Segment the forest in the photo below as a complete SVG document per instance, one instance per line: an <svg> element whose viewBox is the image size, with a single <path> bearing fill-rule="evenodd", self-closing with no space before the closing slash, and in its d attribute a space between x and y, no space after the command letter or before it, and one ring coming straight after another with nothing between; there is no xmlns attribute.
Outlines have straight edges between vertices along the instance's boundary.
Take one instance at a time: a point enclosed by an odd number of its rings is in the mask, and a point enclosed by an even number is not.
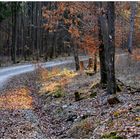
<svg viewBox="0 0 140 140"><path fill-rule="evenodd" d="M47 1L16 1L14 2L0 1L0 138L3 139L91 139L140 139L140 38L140 5L139 1L125 1L121 2L117 1L73 1L69 2Z"/></svg>

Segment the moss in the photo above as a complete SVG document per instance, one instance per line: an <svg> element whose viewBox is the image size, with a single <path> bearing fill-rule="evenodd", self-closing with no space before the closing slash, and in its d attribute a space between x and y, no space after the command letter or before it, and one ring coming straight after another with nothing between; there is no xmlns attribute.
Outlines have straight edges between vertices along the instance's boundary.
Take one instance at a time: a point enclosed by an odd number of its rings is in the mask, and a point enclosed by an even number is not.
<svg viewBox="0 0 140 140"><path fill-rule="evenodd" d="M137 127L140 127L140 124L136 124Z"/></svg>
<svg viewBox="0 0 140 140"><path fill-rule="evenodd" d="M117 132L110 132L109 134L105 134L100 137L103 139L123 139L123 137L117 135Z"/></svg>
<svg viewBox="0 0 140 140"><path fill-rule="evenodd" d="M120 85L117 85L117 89L116 87L117 92L121 92L123 89L124 88Z"/></svg>
<svg viewBox="0 0 140 140"><path fill-rule="evenodd" d="M57 114L59 114L63 112L63 109L62 108L58 108L56 111Z"/></svg>
<svg viewBox="0 0 140 140"><path fill-rule="evenodd" d="M140 117L136 117L135 120L139 122L140 121Z"/></svg>
<svg viewBox="0 0 140 140"><path fill-rule="evenodd" d="M97 93L95 92L91 93L90 96L91 98L95 98L97 95Z"/></svg>
<svg viewBox="0 0 140 140"><path fill-rule="evenodd" d="M53 97L58 98L65 96L64 95L64 93L61 88L57 88L59 89L55 89L57 90L53 92Z"/></svg>
<svg viewBox="0 0 140 140"><path fill-rule="evenodd" d="M120 113L121 112L117 111L113 113L114 117L119 117Z"/></svg>
<svg viewBox="0 0 140 140"><path fill-rule="evenodd" d="M114 123L112 119L109 119L108 124L109 129L110 128L114 126Z"/></svg>

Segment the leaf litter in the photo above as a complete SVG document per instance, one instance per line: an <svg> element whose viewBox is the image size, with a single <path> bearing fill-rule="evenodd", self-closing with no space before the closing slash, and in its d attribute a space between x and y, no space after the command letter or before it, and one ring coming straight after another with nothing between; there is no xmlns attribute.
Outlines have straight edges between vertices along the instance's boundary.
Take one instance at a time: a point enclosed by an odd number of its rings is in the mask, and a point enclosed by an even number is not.
<svg viewBox="0 0 140 140"><path fill-rule="evenodd" d="M109 105L108 103L104 104L105 95L106 91L97 86L91 89L91 87L94 83L98 83L99 79L99 73L95 74L92 76L88 76L84 73L78 73L71 76L66 77L68 72L65 71L63 74L53 76L45 81L36 81L37 77L36 73L29 73L14 77L10 79L4 90L1 91L0 100L0 128L1 126L0 134L0 138L102 138L107 136L110 138L112 134L116 137L129 138L140 138L140 99L139 92L132 93L131 95L125 86L120 93L119 91L116 95L121 102L113 105ZM64 95L57 98L54 96L54 91L50 92L46 87L49 84L54 82L59 83ZM79 92L81 97L82 97L80 101L75 101L74 93ZM96 96L92 97L91 98L90 94L96 92ZM43 89L44 91L39 92ZM56 90L55 94L57 94Z"/></svg>

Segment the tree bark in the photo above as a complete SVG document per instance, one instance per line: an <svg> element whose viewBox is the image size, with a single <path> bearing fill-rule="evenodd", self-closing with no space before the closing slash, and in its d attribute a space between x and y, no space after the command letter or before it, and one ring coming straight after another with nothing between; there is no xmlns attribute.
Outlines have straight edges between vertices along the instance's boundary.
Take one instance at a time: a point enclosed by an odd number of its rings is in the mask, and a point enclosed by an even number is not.
<svg viewBox="0 0 140 140"><path fill-rule="evenodd" d="M115 72L115 62L114 64L115 60L115 9L114 2L108 2L107 5L107 15L108 31L108 41L107 39L108 43L106 44L108 44L105 48L106 54L106 58L107 74L107 90L108 94L115 94L116 92L116 87Z"/></svg>
<svg viewBox="0 0 140 140"><path fill-rule="evenodd" d="M11 11L12 9L12 50L11 48L12 51L11 52L12 60L15 65L16 61L16 56L17 42L17 27L16 29L17 21L17 2L13 2L15 3L12 3L11 9L12 7Z"/></svg>
<svg viewBox="0 0 140 140"><path fill-rule="evenodd" d="M78 54L78 47L76 43L75 44L75 40L74 39L72 45L74 58L75 62L75 65L76 71L80 70L80 64Z"/></svg>
<svg viewBox="0 0 140 140"><path fill-rule="evenodd" d="M136 12L136 3L135 2L131 2L131 10L130 23L130 30L128 42L128 50L131 54L132 52L132 43L133 39L134 27L134 20Z"/></svg>
<svg viewBox="0 0 140 140"><path fill-rule="evenodd" d="M95 52L94 57L94 71L96 74L97 70L97 54Z"/></svg>
<svg viewBox="0 0 140 140"><path fill-rule="evenodd" d="M104 26L105 21L102 16L103 16L102 13L101 14L98 19L98 24L99 32L98 30L99 34L98 36L99 38L100 44L99 48L99 52L100 66L100 75L101 79L100 82L102 85L106 85L107 83L107 73L105 59L105 47L104 43L106 39L104 41L103 39L103 35L106 36L104 31L105 25ZM98 7L101 8L102 8L102 3L100 2Z"/></svg>

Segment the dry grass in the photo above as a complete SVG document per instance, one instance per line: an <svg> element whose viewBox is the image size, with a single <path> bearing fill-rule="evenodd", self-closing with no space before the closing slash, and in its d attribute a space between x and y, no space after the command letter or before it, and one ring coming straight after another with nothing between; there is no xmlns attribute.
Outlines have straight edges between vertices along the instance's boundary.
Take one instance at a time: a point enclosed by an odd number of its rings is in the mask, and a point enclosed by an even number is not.
<svg viewBox="0 0 140 140"><path fill-rule="evenodd" d="M135 48L137 49L133 50L133 55L132 56L134 60L140 61L140 48Z"/></svg>
<svg viewBox="0 0 140 140"><path fill-rule="evenodd" d="M41 66L39 64L36 68L36 71L37 83L41 85L39 89L39 94L41 94L52 93L58 90L58 87L62 89L62 91L64 87L71 82L71 79L75 77L78 74L75 72L71 71L67 69L59 70L61 69L55 68L54 68L50 71L49 71Z"/></svg>

